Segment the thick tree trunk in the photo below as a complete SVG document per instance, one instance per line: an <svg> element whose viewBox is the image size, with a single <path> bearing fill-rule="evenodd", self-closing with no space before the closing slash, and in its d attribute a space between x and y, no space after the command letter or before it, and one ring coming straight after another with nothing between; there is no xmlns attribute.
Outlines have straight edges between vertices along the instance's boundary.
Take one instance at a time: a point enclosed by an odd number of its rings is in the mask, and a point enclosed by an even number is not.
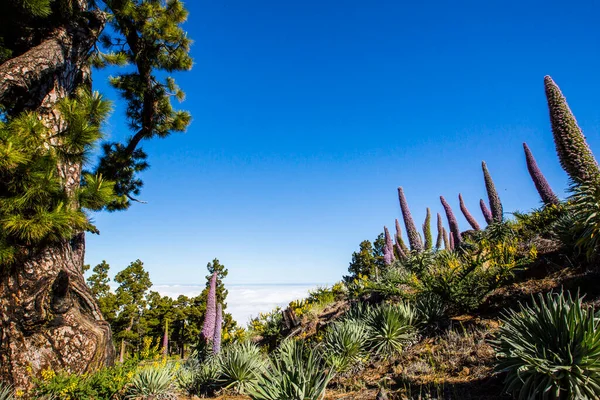
<svg viewBox="0 0 600 400"><path fill-rule="evenodd" d="M51 246L29 258L26 262L14 266L3 274L0 284L0 310L2 317L0 324L0 377L19 388L28 388L31 383L31 374L36 375L43 369L62 370L80 374L114 362L114 351L109 324L104 321L95 300L84 280L81 269L84 252L84 233L70 241Z"/></svg>
<svg viewBox="0 0 600 400"><path fill-rule="evenodd" d="M70 240L48 245L41 249L29 251L14 265L0 267L0 380L26 390L31 384L31 376L37 376L44 369L77 373L84 373L114 362L115 353L109 324L104 320L93 296L86 284L82 273L85 245L85 233L81 232ZM89 69L86 62L87 56L105 22L101 13L89 26L75 26L60 28L49 38L29 51L0 65L0 103L8 102L20 109L36 111L44 123L54 132L61 129L61 117L54 107L58 101L73 94L79 85L90 85ZM66 162L57 166L66 192L70 197L80 183L81 163ZM70 207L79 207L73 195Z"/></svg>

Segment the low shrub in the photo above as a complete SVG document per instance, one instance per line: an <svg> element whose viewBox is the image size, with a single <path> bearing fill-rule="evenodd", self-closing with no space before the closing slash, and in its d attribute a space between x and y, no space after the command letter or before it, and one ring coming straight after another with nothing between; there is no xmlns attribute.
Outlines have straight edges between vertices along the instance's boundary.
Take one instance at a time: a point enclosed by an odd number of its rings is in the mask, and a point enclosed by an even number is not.
<svg viewBox="0 0 600 400"><path fill-rule="evenodd" d="M532 305L520 305L519 311L512 310L505 314L497 338L492 343L496 350L499 360L498 369L506 373L506 390L515 394L520 398L536 398L540 397L552 399L600 399L600 320L592 308L584 308L580 296L572 298L570 294L547 293L544 297L540 294L537 300L533 298Z"/></svg>
<svg viewBox="0 0 600 400"><path fill-rule="evenodd" d="M4 383L0 382L0 400L14 400L14 396L13 391L11 386L3 384Z"/></svg>
<svg viewBox="0 0 600 400"><path fill-rule="evenodd" d="M270 367L260 375L258 382L248 391L253 400L319 400L323 398L328 383L334 376L334 368L327 368L326 363L320 352L313 348L306 348L301 341L289 340L283 342L273 358Z"/></svg>
<svg viewBox="0 0 600 400"><path fill-rule="evenodd" d="M237 393L246 393L249 388L257 381L258 377L265 368L265 362L258 346L249 342L244 342L240 343L235 343L225 348L222 353L219 360L220 372L220 376L218 380L219 385L227 389L231 389Z"/></svg>
<svg viewBox="0 0 600 400"><path fill-rule="evenodd" d="M177 400L174 384L175 374L172 368L168 366L160 366L158 367L145 367L138 371L133 377L127 388L125 399L130 400Z"/></svg>
<svg viewBox="0 0 600 400"><path fill-rule="evenodd" d="M415 311L418 317L419 323L424 326L431 326L439 324L442 321L447 318L446 315L448 309L448 305L443 300L440 296L434 293L423 293L425 294L418 295L415 301Z"/></svg>
<svg viewBox="0 0 600 400"><path fill-rule="evenodd" d="M201 362L194 359L188 360L182 369L176 374L176 382L179 388L185 392L188 396L199 396L204 397L214 395L219 386L218 381L221 373L220 364L220 360L216 357L212 357Z"/></svg>

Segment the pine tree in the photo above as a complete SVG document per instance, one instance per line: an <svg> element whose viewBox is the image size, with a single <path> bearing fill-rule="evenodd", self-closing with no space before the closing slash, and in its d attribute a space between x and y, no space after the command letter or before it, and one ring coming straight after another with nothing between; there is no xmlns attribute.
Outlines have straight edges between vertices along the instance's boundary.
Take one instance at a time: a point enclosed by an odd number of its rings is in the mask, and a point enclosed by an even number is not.
<svg viewBox="0 0 600 400"><path fill-rule="evenodd" d="M419 252L423 250L423 245L411 215L402 187L398 187L398 191L399 201L407 233L409 243L411 250Z"/></svg>
<svg viewBox="0 0 600 400"><path fill-rule="evenodd" d="M443 196L440 196L440 200L442 204L445 211L450 229L450 246L453 250L455 246L461 245L462 239L457 220L456 219L450 206L444 198Z"/></svg>
<svg viewBox="0 0 600 400"><path fill-rule="evenodd" d="M600 172L597 161L591 151L583 134L562 93L550 76L545 76L544 80L545 90L549 111L551 125L556 149L560 163L563 168L574 182L579 183L585 183L591 180L597 181L600 176Z"/></svg>
<svg viewBox="0 0 600 400"><path fill-rule="evenodd" d="M93 295L98 303L99 308L105 320L112 324L116 317L118 309L116 294L112 293L109 283L110 281L108 274L110 267L108 263L104 260L93 268L93 274L87 279L87 283Z"/></svg>
<svg viewBox="0 0 600 400"><path fill-rule="evenodd" d="M459 198L460 208L467 221L471 226L474 230L480 230L480 226L479 225L475 219L471 214L467 208L464 202L461 194L459 192Z"/></svg>
<svg viewBox="0 0 600 400"><path fill-rule="evenodd" d="M487 167L486 163L482 160L482 169L483 171L485 184L491 211L492 219L495 222L503 222L503 207L493 181Z"/></svg>
<svg viewBox="0 0 600 400"><path fill-rule="evenodd" d="M143 141L185 130L190 121L189 113L172 108L172 99L182 100L184 95L169 74L191 69L190 40L181 26L188 13L180 0L106 0L102 2L54 0L6 0L0 15L0 155L0 265L5 272L2 281L20 282L20 286L0 285L0 315L11 315L10 324L0 321L4 339L0 341L0 379L19 388L27 387L32 375L38 376L42 368L83 373L113 362L115 354L110 331L82 275L85 232L98 232L88 217L87 210L125 210L136 200L142 185L139 173L148 167L145 154L140 147ZM124 108L131 136L123 142L104 142L98 163L84 170L83 166L92 148L102 140L102 125L111 107L100 95L91 91L93 75L90 65L115 67L110 83L126 102ZM39 293L48 293L48 301L39 302Z"/></svg>
<svg viewBox="0 0 600 400"><path fill-rule="evenodd" d="M559 204L559 200L551 188L545 177L539 168L535 159L529 148L526 143L523 143L524 150L526 158L526 162L528 170L536 188L542 200L546 205L555 204Z"/></svg>
<svg viewBox="0 0 600 400"><path fill-rule="evenodd" d="M426 217L423 226L424 242L424 246L426 250L431 250L433 246L433 242L431 228L431 213L429 208L427 208L426 213Z"/></svg>

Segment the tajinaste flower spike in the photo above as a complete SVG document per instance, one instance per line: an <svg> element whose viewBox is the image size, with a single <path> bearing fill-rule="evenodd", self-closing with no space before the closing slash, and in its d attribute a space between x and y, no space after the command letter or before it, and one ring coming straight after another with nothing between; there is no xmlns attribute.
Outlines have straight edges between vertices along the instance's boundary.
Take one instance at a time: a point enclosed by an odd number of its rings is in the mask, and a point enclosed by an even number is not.
<svg viewBox="0 0 600 400"><path fill-rule="evenodd" d="M437 212L437 230L436 249L440 249L442 245L443 235L443 224L441 215Z"/></svg>
<svg viewBox="0 0 600 400"><path fill-rule="evenodd" d="M544 77L545 90L554 140L560 163L563 168L574 182L581 183L587 182L591 180L598 180L600 175L598 164L586 141L585 137L578 125L576 120L559 88L549 75Z"/></svg>
<svg viewBox="0 0 600 400"><path fill-rule="evenodd" d="M526 162L528 170L538 192L544 204L548 205L553 204L559 204L559 200L551 188L549 184L539 168L535 159L529 148L526 143L523 143L524 150L526 158Z"/></svg>
<svg viewBox="0 0 600 400"><path fill-rule="evenodd" d="M404 242L402 238L402 233L400 225L398 219L395 219L396 235L396 241L399 246L404 254L405 255L406 255L410 252L408 248Z"/></svg>
<svg viewBox="0 0 600 400"><path fill-rule="evenodd" d="M396 242L394 246L398 258L401 259L401 260L406 258L407 256L406 254L400 245Z"/></svg>
<svg viewBox="0 0 600 400"><path fill-rule="evenodd" d="M448 239L448 234L445 228L443 227L442 226L442 231L444 244L444 248L448 250L452 250L450 244L449 237Z"/></svg>
<svg viewBox="0 0 600 400"><path fill-rule="evenodd" d="M402 187L398 187L398 193L400 205L411 250L419 252L423 250L423 245L411 215Z"/></svg>
<svg viewBox="0 0 600 400"><path fill-rule="evenodd" d="M206 342L213 340L216 318L216 287L217 275L216 270L211 277L207 299L206 312L202 331L201 333Z"/></svg>
<svg viewBox="0 0 600 400"><path fill-rule="evenodd" d="M388 266L392 264L394 260L394 248L393 243L388 229L385 225L384 227L385 243L383 251L384 263Z"/></svg>
<svg viewBox="0 0 600 400"><path fill-rule="evenodd" d="M213 339L213 344L212 348L213 354L217 355L220 351L221 347L222 325L223 320L222 311L222 303L218 303L216 310L216 317L214 334Z"/></svg>
<svg viewBox="0 0 600 400"><path fill-rule="evenodd" d="M168 320L165 320L165 328L162 343L162 352L164 357L167 357L168 355L168 340L169 342L168 335Z"/></svg>
<svg viewBox="0 0 600 400"><path fill-rule="evenodd" d="M503 222L503 207L490 174L489 173L486 163L482 160L482 168L484 176L485 184L489 200L492 218L494 222Z"/></svg>
<svg viewBox="0 0 600 400"><path fill-rule="evenodd" d="M493 219L492 215L490 211L486 205L483 199L480 199L480 207L482 211L482 213L487 224L489 224L493 223Z"/></svg>
<svg viewBox="0 0 600 400"><path fill-rule="evenodd" d="M433 242L431 228L431 213L429 208L427 208L426 213L426 217L423 226L424 241L424 245L425 249L430 250L433 246Z"/></svg>
<svg viewBox="0 0 600 400"><path fill-rule="evenodd" d="M461 194L459 192L459 198L460 208L463 214L468 222L474 230L480 230L480 227L478 223L473 216L472 216L464 203L463 199Z"/></svg>
<svg viewBox="0 0 600 400"><path fill-rule="evenodd" d="M462 239L457 220L456 219L449 204L448 204L443 196L440 197L441 202L446 213L447 218L450 229L450 234L451 246L453 250L455 246L458 246L462 241Z"/></svg>

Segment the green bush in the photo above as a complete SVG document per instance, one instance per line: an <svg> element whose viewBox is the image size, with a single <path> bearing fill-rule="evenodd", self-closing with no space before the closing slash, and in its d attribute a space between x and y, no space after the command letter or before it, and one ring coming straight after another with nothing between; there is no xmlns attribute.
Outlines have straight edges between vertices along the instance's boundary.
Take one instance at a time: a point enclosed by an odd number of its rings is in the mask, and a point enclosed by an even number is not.
<svg viewBox="0 0 600 400"><path fill-rule="evenodd" d="M14 400L14 397L12 387L8 385L6 385L1 382L0 383L0 400Z"/></svg>
<svg viewBox="0 0 600 400"><path fill-rule="evenodd" d="M134 375L127 389L127 393L124 399L131 400L177 400L175 393L174 382L175 375L173 369L168 366L161 366L159 367L147 367L140 370Z"/></svg>
<svg viewBox="0 0 600 400"><path fill-rule="evenodd" d="M569 207L571 212L574 225L571 229L576 234L574 238L576 247L590 262L597 257L598 249L600 249L600 185L592 183L573 186L571 190L573 193L569 200Z"/></svg>
<svg viewBox="0 0 600 400"><path fill-rule="evenodd" d="M417 331L415 327L417 322L414 309L409 305L405 303L394 304L396 305L383 304L373 309L367 314L366 323L368 328L369 346L377 355L386 358L400 353L405 345L415 340Z"/></svg>
<svg viewBox="0 0 600 400"><path fill-rule="evenodd" d="M220 361L218 357L211 357L201 362L195 359L188 360L181 370L176 374L176 380L178 387L190 396L199 396L204 397L213 395L219 387L218 382L221 372L220 365Z"/></svg>
<svg viewBox="0 0 600 400"><path fill-rule="evenodd" d="M317 350L304 347L303 343L295 340L288 340L283 342L275 355L269 368L261 374L258 381L249 391L250 396L255 400L320 400L324 395L328 383L334 376L334 368L327 368L325 361L322 356Z"/></svg>
<svg viewBox="0 0 600 400"><path fill-rule="evenodd" d="M235 343L225 348L220 357L220 376L218 381L221 386L227 389L232 389L238 393L246 393L248 389L257 381L258 377L265 368L265 362L258 346L248 342Z"/></svg>
<svg viewBox="0 0 600 400"><path fill-rule="evenodd" d="M496 340L492 342L496 350L499 360L498 369L507 373L506 382L506 391L517 394L519 398L570 399L600 399L600 320L592 308L584 308L580 297L573 298L569 295L550 293L544 296L540 294L536 302L535 297L531 306L520 305L519 311L512 310L505 314Z"/></svg>
<svg viewBox="0 0 600 400"><path fill-rule="evenodd" d="M333 366L337 372L346 372L362 362L367 358L368 354L367 344L368 336L368 329L365 323L359 320L347 319L332 323L326 332L323 342L325 354L329 365Z"/></svg>
<svg viewBox="0 0 600 400"><path fill-rule="evenodd" d="M443 300L440 296L434 293L425 293L417 296L415 303L415 310L419 321L422 325L427 326L435 325L446 318L446 314L448 309L448 305Z"/></svg>

